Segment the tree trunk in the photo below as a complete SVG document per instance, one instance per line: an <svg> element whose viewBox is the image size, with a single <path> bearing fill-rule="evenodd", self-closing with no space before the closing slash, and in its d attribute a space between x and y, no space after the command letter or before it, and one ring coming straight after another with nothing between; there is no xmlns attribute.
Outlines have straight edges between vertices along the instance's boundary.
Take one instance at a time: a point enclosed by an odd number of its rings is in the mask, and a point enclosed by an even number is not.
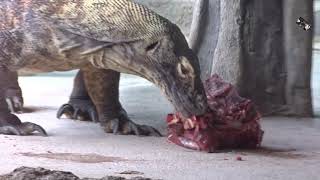
<svg viewBox="0 0 320 180"><path fill-rule="evenodd" d="M244 41L243 46L243 70L244 74L242 87L240 89L242 95L249 98L253 99L255 103L263 114L268 115L277 114L283 110L286 102L284 97L285 93L285 84L286 78L283 42L283 27L282 2L279 0L246 0L242 8L244 12L245 22L243 25L243 37Z"/></svg>
<svg viewBox="0 0 320 180"><path fill-rule="evenodd" d="M203 39L203 35L205 31L204 31L207 24L207 22L208 4L209 4L207 0L195 0L193 11L193 15L190 33L188 40L190 48L196 53L198 53L200 44Z"/></svg>
<svg viewBox="0 0 320 180"><path fill-rule="evenodd" d="M288 105L290 111L288 113L293 115L306 116L313 116L310 78L311 80L312 43L312 39L313 35L312 31L305 31L301 28L296 25L296 20L300 17L304 18L310 22L313 22L313 0L284 0L284 18L285 42L286 46L285 50L286 64L287 73L286 94L287 105Z"/></svg>
<svg viewBox="0 0 320 180"><path fill-rule="evenodd" d="M312 111L310 87L312 33L305 32L295 24L296 20L300 16L312 20L312 4L311 0L302 1L300 0L263 0L208 0L207 19L202 28L198 28L199 31L203 30L198 37L203 39L200 42L190 38L198 47L194 49L198 53L202 70L202 78L205 79L213 73L217 73L226 80L236 85L241 95L249 98L253 100L263 114L268 115L285 115L312 116Z"/></svg>
<svg viewBox="0 0 320 180"><path fill-rule="evenodd" d="M196 0L192 23L191 30L189 38L189 44L192 48L198 55L200 63L202 81L203 80L207 79L211 74L213 62L214 53L218 40L219 29L220 23L220 0Z"/></svg>
<svg viewBox="0 0 320 180"><path fill-rule="evenodd" d="M239 89L241 86L243 74L242 66L241 64L243 59L242 48L243 37L242 36L242 27L244 22L242 13L242 4L243 0L220 0L220 29L218 37L218 42L214 53L212 69L212 74L217 74L221 76L225 80L231 83Z"/></svg>

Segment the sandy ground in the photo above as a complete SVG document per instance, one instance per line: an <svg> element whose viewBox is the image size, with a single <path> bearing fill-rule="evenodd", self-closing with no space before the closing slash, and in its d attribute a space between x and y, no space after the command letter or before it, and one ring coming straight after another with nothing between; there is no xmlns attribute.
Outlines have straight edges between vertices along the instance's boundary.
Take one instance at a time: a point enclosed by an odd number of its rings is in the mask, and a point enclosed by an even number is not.
<svg viewBox="0 0 320 180"><path fill-rule="evenodd" d="M24 94L27 107L36 112L18 115L24 121L31 121L42 125L49 132L49 137L43 137L35 136L23 137L0 135L0 174L7 173L20 166L43 167L51 169L70 171L81 177L95 177L100 178L106 175L116 175L120 172L130 170L142 172L147 177L174 180L178 179L191 180L198 179L202 180L211 179L227 179L248 180L252 179L267 180L299 180L303 179L314 180L319 180L320 154L320 119L309 119L267 118L262 121L265 136L262 149L256 150L246 150L228 151L212 154L197 152L181 148L167 142L165 138L150 137L118 136L104 133L98 124L87 122L73 121L66 119L57 120L55 116L58 107L67 101L72 85L72 77L21 77L20 81ZM121 100L132 118L137 122L152 125L165 134L165 115L173 109L156 88L146 81L131 76L127 76L121 80ZM236 161L237 156L242 156L243 161Z"/></svg>

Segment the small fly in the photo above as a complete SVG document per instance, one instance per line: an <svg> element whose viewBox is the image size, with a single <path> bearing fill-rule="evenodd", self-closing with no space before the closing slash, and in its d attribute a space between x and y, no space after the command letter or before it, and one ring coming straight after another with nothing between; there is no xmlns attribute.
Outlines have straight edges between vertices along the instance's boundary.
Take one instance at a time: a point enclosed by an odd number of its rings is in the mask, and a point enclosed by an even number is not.
<svg viewBox="0 0 320 180"><path fill-rule="evenodd" d="M297 25L301 27L306 31L310 30L312 26L311 25L311 24L301 17L299 17L296 22Z"/></svg>

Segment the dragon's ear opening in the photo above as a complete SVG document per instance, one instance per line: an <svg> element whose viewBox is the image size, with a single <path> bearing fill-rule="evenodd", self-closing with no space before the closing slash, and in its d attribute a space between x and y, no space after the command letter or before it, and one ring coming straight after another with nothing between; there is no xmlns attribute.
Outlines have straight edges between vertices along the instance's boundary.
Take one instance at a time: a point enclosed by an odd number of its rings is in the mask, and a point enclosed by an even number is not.
<svg viewBox="0 0 320 180"><path fill-rule="evenodd" d="M180 61L177 66L178 75L183 78L191 77L194 76L194 70L190 63L189 62L186 57L182 57L181 56Z"/></svg>

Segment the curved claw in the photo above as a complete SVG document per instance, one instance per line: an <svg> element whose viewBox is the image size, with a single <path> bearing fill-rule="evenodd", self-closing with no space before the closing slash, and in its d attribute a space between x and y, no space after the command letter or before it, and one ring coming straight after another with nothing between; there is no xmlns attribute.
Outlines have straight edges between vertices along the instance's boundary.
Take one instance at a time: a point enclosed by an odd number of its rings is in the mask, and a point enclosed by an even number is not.
<svg viewBox="0 0 320 180"><path fill-rule="evenodd" d="M119 119L115 119L111 121L111 125L113 132L113 134L119 134L119 129L120 125L119 127L120 121Z"/></svg>
<svg viewBox="0 0 320 180"><path fill-rule="evenodd" d="M22 134L18 128L17 127L9 126L2 126L4 127L0 127L0 134L10 134L17 135L21 136Z"/></svg>
<svg viewBox="0 0 320 180"><path fill-rule="evenodd" d="M131 128L135 135L141 136L139 135L141 135L141 131L140 133L138 126L139 128L139 126L133 123L130 124L130 130Z"/></svg>
<svg viewBox="0 0 320 180"><path fill-rule="evenodd" d="M21 112L23 109L23 98L21 92L20 87L14 87L16 88L10 87L5 90L5 99L7 103L9 110L13 113Z"/></svg>
<svg viewBox="0 0 320 180"><path fill-rule="evenodd" d="M64 113L69 119L73 119L78 120L76 119L83 120L91 120L94 122L99 122L98 116L93 104L92 104L89 102L84 102L74 100L66 104L62 105L59 109L57 113L57 117L59 120Z"/></svg>
<svg viewBox="0 0 320 180"><path fill-rule="evenodd" d="M17 112L18 112L22 111L23 107L22 100L18 97L17 97L13 96L15 97L6 98L6 100L9 110L14 113Z"/></svg>
<svg viewBox="0 0 320 180"><path fill-rule="evenodd" d="M108 120L105 125L105 131L108 133L118 134L127 135L148 136L162 136L161 133L154 128L150 126L143 125L139 125L135 123L129 119L115 118L116 119Z"/></svg>
<svg viewBox="0 0 320 180"><path fill-rule="evenodd" d="M59 120L60 119L62 115L68 112L73 112L74 110L74 108L69 104L65 104L61 106L58 111L56 116Z"/></svg>
<svg viewBox="0 0 320 180"><path fill-rule="evenodd" d="M162 137L162 134L156 129L150 126L142 125L140 125L139 128L140 128L142 132L145 132L142 134L146 134L150 136L155 136Z"/></svg>
<svg viewBox="0 0 320 180"><path fill-rule="evenodd" d="M73 119L78 119L78 117L80 114L80 109L78 108L77 107L74 111L74 112L72 116Z"/></svg>
<svg viewBox="0 0 320 180"><path fill-rule="evenodd" d="M20 136L24 135L28 135L31 134L36 131L37 133L38 131L41 136L47 136L47 134L45 130L40 126L36 124L28 122L25 122L16 126L12 125L9 125L0 127L0 134L6 134L11 135L11 134Z"/></svg>
<svg viewBox="0 0 320 180"><path fill-rule="evenodd" d="M36 131L40 133L39 134L43 136L47 136L47 134L45 130L40 126L36 124L29 122L24 122L22 123L19 118L15 115L10 113L2 113L4 114L0 114L0 134L17 135L29 135Z"/></svg>
<svg viewBox="0 0 320 180"><path fill-rule="evenodd" d="M24 134L26 135L36 131L37 132L42 136L47 136L47 134L45 130L40 126L36 124L29 122L25 122L21 124L22 129Z"/></svg>
<svg viewBox="0 0 320 180"><path fill-rule="evenodd" d="M92 121L94 122L98 122L99 121L98 118L96 111L92 110L89 111L89 116Z"/></svg>

